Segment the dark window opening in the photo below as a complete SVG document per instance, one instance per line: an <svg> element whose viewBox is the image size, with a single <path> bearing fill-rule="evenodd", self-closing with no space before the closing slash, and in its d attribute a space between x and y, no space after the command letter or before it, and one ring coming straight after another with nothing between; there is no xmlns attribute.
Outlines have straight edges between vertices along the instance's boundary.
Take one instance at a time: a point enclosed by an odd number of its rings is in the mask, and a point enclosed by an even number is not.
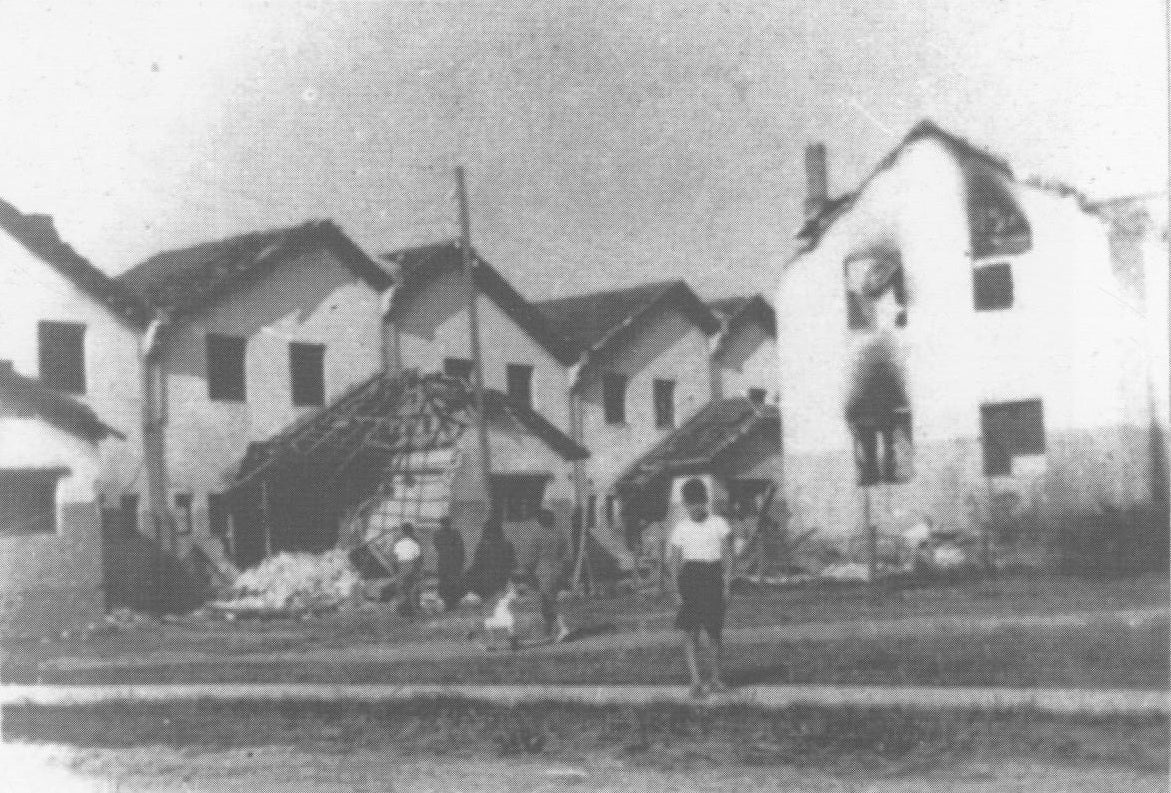
<svg viewBox="0 0 1171 793"><path fill-rule="evenodd" d="M1012 475L1013 459L1018 456L1038 455L1045 453L1045 437L1043 407L1040 400L1027 400L1022 401L985 405L981 407L981 418L984 452L984 464L985 474L991 477Z"/></svg>
<svg viewBox="0 0 1171 793"><path fill-rule="evenodd" d="M846 291L847 323L850 330L874 330L885 326L905 327L907 323L907 300L904 274L900 253L896 250L881 248L847 258L844 265L844 275Z"/></svg>
<svg viewBox="0 0 1171 793"><path fill-rule="evenodd" d="M766 389L760 388L749 388L747 392L748 399L753 403L757 405L763 405L767 397L767 393Z"/></svg>
<svg viewBox="0 0 1171 793"><path fill-rule="evenodd" d="M81 324L45 321L38 324L39 357L39 378L46 386L72 393L85 393L86 387L84 343L85 326Z"/></svg>
<svg viewBox="0 0 1171 793"><path fill-rule="evenodd" d="M19 536L35 534L52 534L57 532L56 493L59 479L69 473L68 469L55 468L51 469L28 469L0 471L0 536Z"/></svg>
<svg viewBox="0 0 1171 793"><path fill-rule="evenodd" d="M449 357L444 359L443 364L443 372L446 376L462 380L470 384L473 370L473 362L469 359Z"/></svg>
<svg viewBox="0 0 1171 793"><path fill-rule="evenodd" d="M675 415L675 393L676 381L668 379L656 379L653 383L653 400L656 428L673 428L676 422Z"/></svg>
<svg viewBox="0 0 1171 793"><path fill-rule="evenodd" d="M120 503L121 519L126 530L135 532L139 531L139 517L138 513L139 503L139 495L135 493L133 494L125 494L121 496Z"/></svg>
<svg viewBox="0 0 1171 793"><path fill-rule="evenodd" d="M626 394L628 382L625 375L607 371L603 376L603 399L604 419L607 424L623 424L626 420Z"/></svg>
<svg viewBox="0 0 1171 793"><path fill-rule="evenodd" d="M293 406L320 406L324 404L324 345L307 343L293 342L289 345L291 392Z"/></svg>
<svg viewBox="0 0 1171 793"><path fill-rule="evenodd" d="M765 479L732 479L727 484L729 509L730 517L734 520L749 520L759 517L765 497L772 483Z"/></svg>
<svg viewBox="0 0 1171 793"><path fill-rule="evenodd" d="M181 535L188 535L192 533L193 527L192 502L192 493L176 493L174 499L176 512L177 532Z"/></svg>
<svg viewBox="0 0 1171 793"><path fill-rule="evenodd" d="M989 173L975 173L968 176L968 206L972 251L975 258L1022 254L1031 248L1031 231L1027 220L1006 187L996 175Z"/></svg>
<svg viewBox="0 0 1171 793"><path fill-rule="evenodd" d="M974 297L976 310L999 310L1011 308L1014 299L1012 269L1009 263L997 263L976 267L973 272Z"/></svg>
<svg viewBox="0 0 1171 793"><path fill-rule="evenodd" d="M543 476L493 476L496 498L502 521L517 522L535 519L542 506L547 479Z"/></svg>
<svg viewBox="0 0 1171 793"><path fill-rule="evenodd" d="M521 364L508 364L506 369L507 387L507 392L510 398L528 407L532 407L532 388L533 366Z"/></svg>
<svg viewBox="0 0 1171 793"><path fill-rule="evenodd" d="M245 360L246 338L216 334L207 334L207 373L209 398L218 401L244 401L246 396L245 375Z"/></svg>
<svg viewBox="0 0 1171 793"><path fill-rule="evenodd" d="M910 412L905 410L894 413L881 423L854 422L851 427L854 438L855 456L859 485L866 486L882 483L906 483L913 478L913 453Z"/></svg>

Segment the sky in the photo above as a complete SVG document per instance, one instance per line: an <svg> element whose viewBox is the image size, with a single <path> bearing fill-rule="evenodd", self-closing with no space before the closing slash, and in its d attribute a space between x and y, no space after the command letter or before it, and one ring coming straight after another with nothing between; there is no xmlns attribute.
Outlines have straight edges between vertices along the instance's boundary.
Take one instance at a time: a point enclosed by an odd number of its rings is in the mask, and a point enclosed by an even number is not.
<svg viewBox="0 0 1171 793"><path fill-rule="evenodd" d="M1162 0L763 0L694 3L688 0L285 2L0 2L0 196L26 211L53 215L64 238L108 273L117 273L157 252L244 232L331 217L371 254L452 237L459 233L452 172L458 163L467 167L474 245L533 299L682 276L707 297L772 289L802 215L804 145L816 140L827 144L831 193L850 191L917 121L926 117L1010 160L1017 172L1065 181L1094 198L1166 190L1168 182L1167 10Z"/></svg>

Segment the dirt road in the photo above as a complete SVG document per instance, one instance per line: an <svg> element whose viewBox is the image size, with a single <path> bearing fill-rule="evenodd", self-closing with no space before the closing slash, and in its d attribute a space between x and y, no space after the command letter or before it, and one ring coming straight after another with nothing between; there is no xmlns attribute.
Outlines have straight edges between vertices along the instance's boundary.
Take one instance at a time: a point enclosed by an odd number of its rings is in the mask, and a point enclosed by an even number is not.
<svg viewBox="0 0 1171 793"><path fill-rule="evenodd" d="M390 751L361 750L333 755L283 748L269 748L223 752L158 748L119 750L10 745L0 748L0 790L51 790L66 793L293 793L365 793L473 791L561 791L567 788L592 793L628 791L778 791L898 793L1025 791L1167 791L1166 774L1147 774L1121 768L1010 762L927 769L893 766L833 773L773 766L731 768L688 755L651 767L608 756L586 757L576 761L466 757L397 757Z"/></svg>

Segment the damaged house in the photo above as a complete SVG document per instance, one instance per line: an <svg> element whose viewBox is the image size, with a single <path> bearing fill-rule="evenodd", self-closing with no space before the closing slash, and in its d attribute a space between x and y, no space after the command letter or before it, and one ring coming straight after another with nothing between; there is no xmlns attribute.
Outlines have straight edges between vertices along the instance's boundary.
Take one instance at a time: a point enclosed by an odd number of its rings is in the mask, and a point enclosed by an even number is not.
<svg viewBox="0 0 1171 793"><path fill-rule="evenodd" d="M927 121L917 125L854 192L837 198L828 195L824 146L811 146L806 155L809 189L806 221L797 236L800 250L783 269L777 294L780 405L784 428L784 493L796 524L844 541L865 534L865 514L882 532L901 533L927 514L942 529L978 534L996 519L1053 530L1074 516L1143 508L1165 495L1166 378L1156 372L1167 359L1165 309L1161 336L1150 319L1162 298L1138 299L1133 284L1167 282L1166 199L1159 214L1148 214L1141 240L1118 232L1118 220L1071 191L1020 181L1007 164Z"/></svg>
<svg viewBox="0 0 1171 793"><path fill-rule="evenodd" d="M118 276L117 283L151 307L155 316L143 336L143 456L152 478L146 503L127 509L126 522L200 575L211 576L224 561L248 562L254 557L253 536L234 520L228 495L249 444L265 440L337 398L384 369L382 301L391 276L330 221L313 221L289 228L247 234L156 255Z"/></svg>
<svg viewBox="0 0 1171 793"><path fill-rule="evenodd" d="M317 552L339 545L352 547L370 536L408 522L416 527L425 553L424 566L434 570L432 534L442 518L449 518L472 550L478 542L486 501L479 463L475 424L475 395L465 380L437 373L421 375L411 369L397 374L380 373L279 433L250 447L231 486L242 564L250 564L273 553L288 550ZM497 507L507 535L516 543L546 499L556 503L571 498L572 484L560 474L568 464L585 458L588 453L527 405L493 388L484 392L485 424L494 457L492 483Z"/></svg>

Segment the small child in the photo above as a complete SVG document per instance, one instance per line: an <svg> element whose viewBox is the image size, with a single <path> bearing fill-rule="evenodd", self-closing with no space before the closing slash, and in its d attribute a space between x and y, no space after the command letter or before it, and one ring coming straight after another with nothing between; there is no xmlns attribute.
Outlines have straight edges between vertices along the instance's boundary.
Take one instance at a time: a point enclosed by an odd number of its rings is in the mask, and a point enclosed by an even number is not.
<svg viewBox="0 0 1171 793"><path fill-rule="evenodd" d="M519 598L520 593L515 581L510 579L506 590L497 602L491 615L484 619L484 630L488 640L488 650L495 649L494 638L504 635L507 639L510 649L515 652L519 647L519 640L516 633L515 618L513 611L514 605Z"/></svg>

